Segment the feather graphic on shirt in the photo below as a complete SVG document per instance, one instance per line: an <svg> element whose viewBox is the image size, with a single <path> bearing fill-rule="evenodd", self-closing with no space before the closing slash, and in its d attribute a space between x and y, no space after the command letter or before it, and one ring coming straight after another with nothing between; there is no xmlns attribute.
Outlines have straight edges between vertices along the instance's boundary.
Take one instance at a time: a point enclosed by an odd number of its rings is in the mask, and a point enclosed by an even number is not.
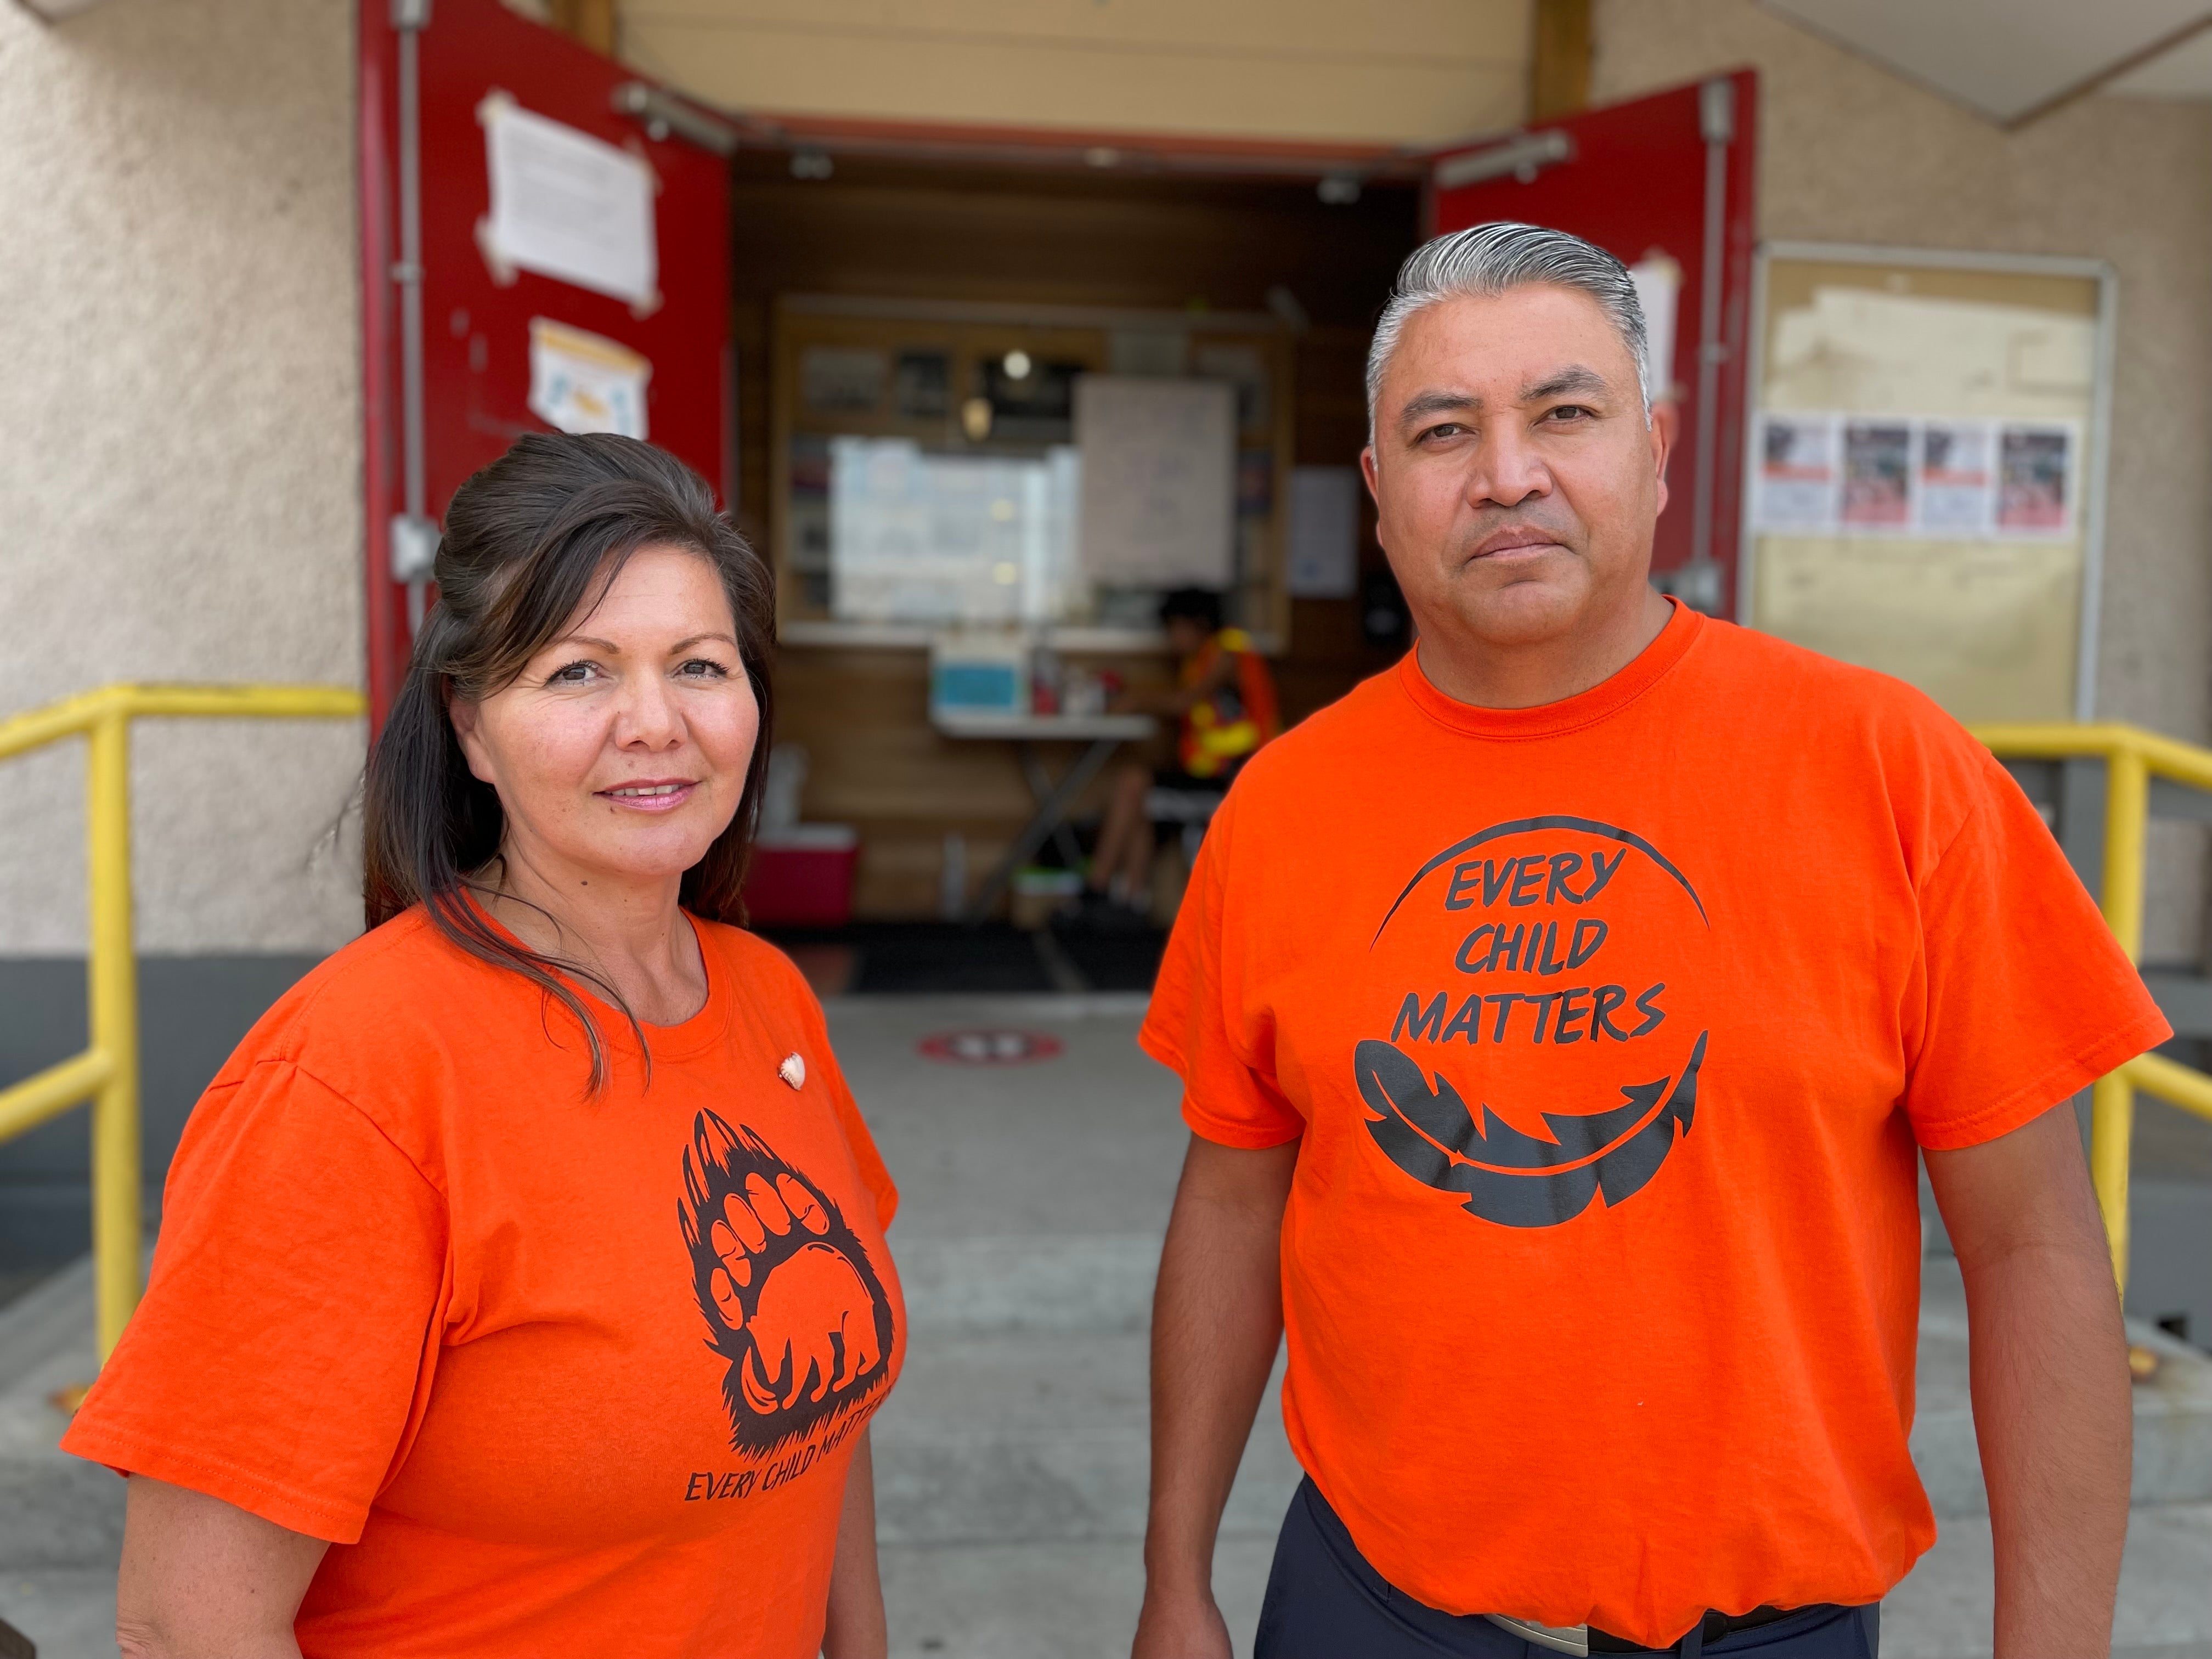
<svg viewBox="0 0 2212 1659"><path fill-rule="evenodd" d="M1504 1124L1486 1103L1479 1125L1452 1083L1437 1073L1433 1089L1420 1066L1393 1043L1370 1039L1358 1042L1354 1055L1356 1080L1362 1099L1376 1115L1367 1123L1371 1138L1398 1168L1431 1188L1467 1195L1464 1209L1485 1219L1516 1227L1550 1226L1581 1214L1601 1190L1609 1207L1641 1191L1692 1124L1708 1035L1699 1034L1680 1077L1621 1086L1622 1104L1593 1114L1541 1113L1555 1139L1544 1141Z"/></svg>

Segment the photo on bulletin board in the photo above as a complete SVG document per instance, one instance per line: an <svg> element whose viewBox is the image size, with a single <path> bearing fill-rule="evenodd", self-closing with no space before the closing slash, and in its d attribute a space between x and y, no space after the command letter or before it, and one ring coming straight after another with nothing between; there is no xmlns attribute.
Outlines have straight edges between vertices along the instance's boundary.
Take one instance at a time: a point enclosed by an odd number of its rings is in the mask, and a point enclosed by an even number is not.
<svg viewBox="0 0 2212 1659"><path fill-rule="evenodd" d="M1819 652L1905 678L1966 721L2089 719L2094 673L2090 595L2096 580L2113 279L2106 266L2087 260L1776 244L1759 252L1744 510L1747 532L1739 620Z"/></svg>

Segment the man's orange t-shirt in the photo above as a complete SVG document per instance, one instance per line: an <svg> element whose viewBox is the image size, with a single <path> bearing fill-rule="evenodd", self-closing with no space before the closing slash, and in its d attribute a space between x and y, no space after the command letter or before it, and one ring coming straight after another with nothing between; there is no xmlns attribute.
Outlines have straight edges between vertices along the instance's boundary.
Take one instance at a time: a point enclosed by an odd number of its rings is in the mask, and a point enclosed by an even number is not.
<svg viewBox="0 0 2212 1659"><path fill-rule="evenodd" d="M854 1441L900 1370L905 1314L883 1234L896 1195L833 1059L817 1003L787 958L741 930L696 922L710 989L698 1015L648 1032L650 1079L623 1019L595 1005L613 1070L597 1097L575 1020L520 976L483 964L448 944L416 909L354 943L310 974L258 1024L197 1106L173 1166L150 1289L63 1443L70 1452L219 1498L290 1529L332 1541L301 1608L296 1632L306 1656L663 1655L796 1659L818 1652L846 1474Z"/></svg>
<svg viewBox="0 0 2212 1659"><path fill-rule="evenodd" d="M1186 1079L1184 1116L1200 1137L1244 1148L1302 1139L1282 1236L1288 1430L1301 1461L1378 1573L1432 1607L1595 1626L1655 1645L1678 1638L1702 1612L1879 1600L1934 1539L1932 1516L1909 1455L1920 1251L1915 1147L1964 1148L2011 1131L2167 1034L2166 1025L2033 809L1993 757L1923 697L1899 683L1679 609L1655 642L1615 678L1565 702L1508 712L1457 704L1429 684L1413 655L1270 745L1247 765L1210 830L1157 985L1142 1042Z"/></svg>

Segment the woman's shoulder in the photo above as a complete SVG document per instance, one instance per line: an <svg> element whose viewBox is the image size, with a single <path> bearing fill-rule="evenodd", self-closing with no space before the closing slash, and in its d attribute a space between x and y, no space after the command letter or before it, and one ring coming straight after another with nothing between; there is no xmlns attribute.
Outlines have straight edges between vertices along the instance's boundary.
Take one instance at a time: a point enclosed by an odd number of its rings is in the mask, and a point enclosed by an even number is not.
<svg viewBox="0 0 2212 1659"><path fill-rule="evenodd" d="M216 1083L269 1060L296 1062L354 1051L388 1052L392 1042L438 1027L479 1021L485 992L495 990L496 972L451 944L418 905L368 932L325 958L276 1000L249 1031Z"/></svg>
<svg viewBox="0 0 2212 1659"><path fill-rule="evenodd" d="M744 927L727 921L709 921L695 915L691 918L706 947L714 952L757 993L763 990L780 999L788 1000L819 1017L818 999L801 969L780 947Z"/></svg>

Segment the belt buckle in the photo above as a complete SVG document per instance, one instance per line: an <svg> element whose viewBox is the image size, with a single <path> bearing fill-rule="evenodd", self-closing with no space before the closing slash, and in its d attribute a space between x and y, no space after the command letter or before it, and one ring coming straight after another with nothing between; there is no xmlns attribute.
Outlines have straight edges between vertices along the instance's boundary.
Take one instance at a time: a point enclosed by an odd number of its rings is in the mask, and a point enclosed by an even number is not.
<svg viewBox="0 0 2212 1659"><path fill-rule="evenodd" d="M1587 1625L1555 1627L1507 1615L1492 1613L1484 1615L1488 1621L1533 1644L1581 1659L1587 1659L1589 1652Z"/></svg>

